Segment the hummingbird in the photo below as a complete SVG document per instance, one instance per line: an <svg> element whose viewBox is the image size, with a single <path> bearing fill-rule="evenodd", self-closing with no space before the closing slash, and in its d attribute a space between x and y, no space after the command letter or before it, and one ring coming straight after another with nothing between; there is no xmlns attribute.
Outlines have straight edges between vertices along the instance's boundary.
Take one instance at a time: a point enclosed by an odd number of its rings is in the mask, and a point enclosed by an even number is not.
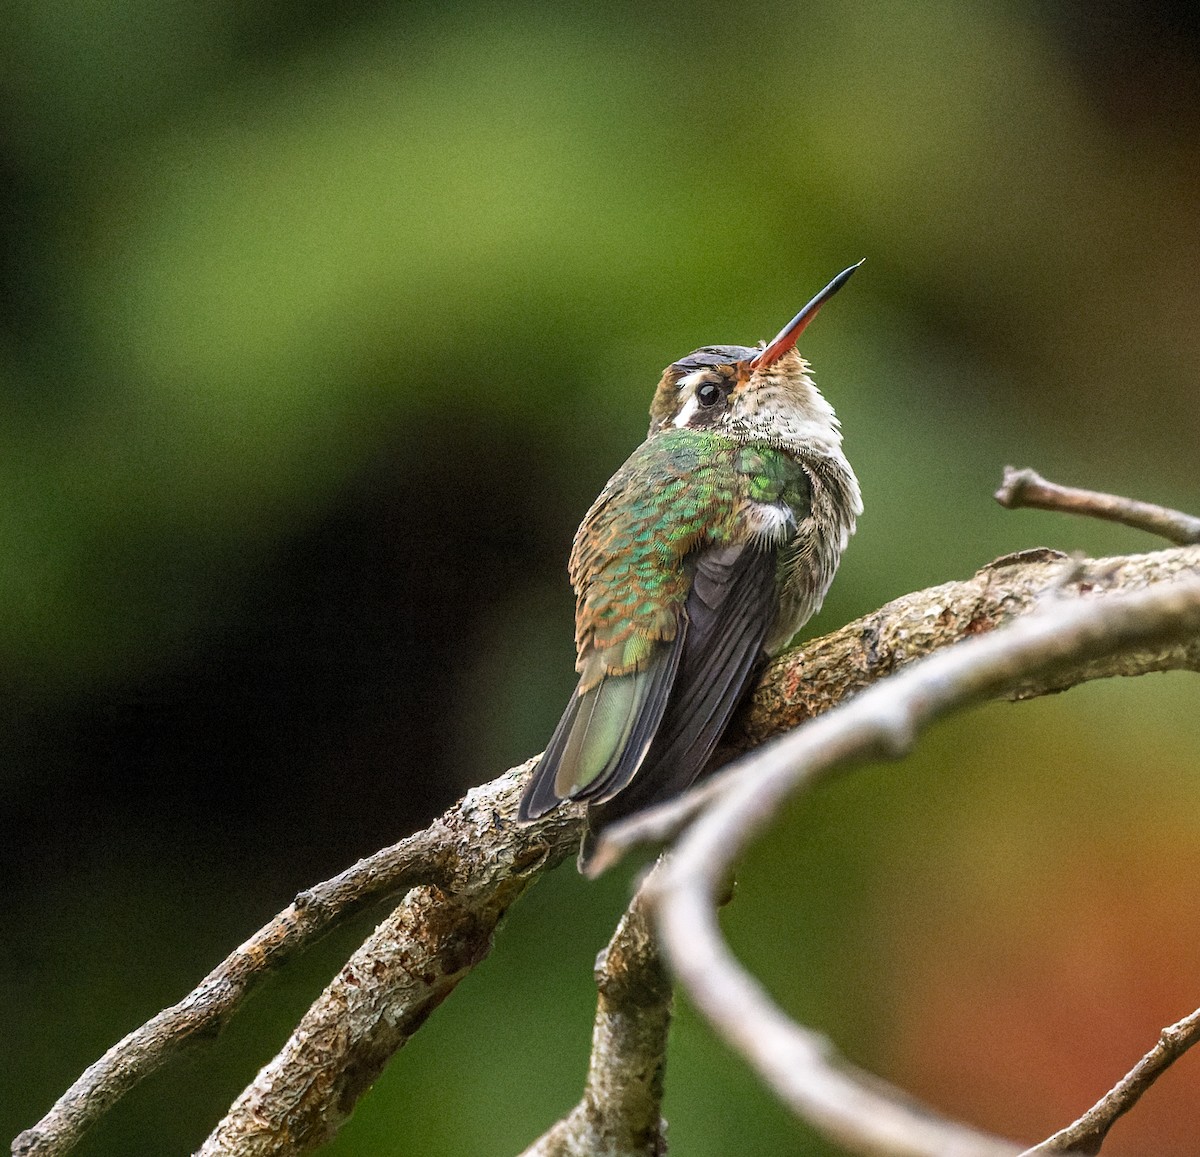
<svg viewBox="0 0 1200 1157"><path fill-rule="evenodd" d="M820 607L863 508L858 481L843 452L839 422L794 346L819 309L848 281L862 261L835 276L768 344L703 346L665 368L652 399L648 436L607 483L576 531L568 571L576 596L575 637L579 682L520 801L518 822L534 821L569 799L587 802L587 821L578 864L584 871L602 827L683 792L701 775L734 711L766 658L776 653Z"/></svg>

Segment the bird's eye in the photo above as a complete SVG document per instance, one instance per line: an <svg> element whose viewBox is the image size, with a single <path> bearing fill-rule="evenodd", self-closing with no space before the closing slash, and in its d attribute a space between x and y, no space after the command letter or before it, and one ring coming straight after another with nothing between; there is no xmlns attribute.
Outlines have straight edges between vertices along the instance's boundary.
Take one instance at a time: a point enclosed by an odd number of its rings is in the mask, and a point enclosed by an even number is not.
<svg viewBox="0 0 1200 1157"><path fill-rule="evenodd" d="M722 392L718 386L712 383L705 383L698 388L695 396L700 405L704 407L710 407L718 403L722 397Z"/></svg>

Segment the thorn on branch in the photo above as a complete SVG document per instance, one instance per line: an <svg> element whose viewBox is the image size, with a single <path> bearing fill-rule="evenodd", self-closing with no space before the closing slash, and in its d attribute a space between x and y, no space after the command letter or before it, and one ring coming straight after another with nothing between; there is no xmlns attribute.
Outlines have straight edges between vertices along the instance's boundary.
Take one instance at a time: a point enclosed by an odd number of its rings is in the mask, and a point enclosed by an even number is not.
<svg viewBox="0 0 1200 1157"><path fill-rule="evenodd" d="M1060 571L1055 577L1049 588L1047 593L1053 596L1062 596L1068 588L1081 583L1088 573L1088 560L1083 551L1073 551L1064 560Z"/></svg>

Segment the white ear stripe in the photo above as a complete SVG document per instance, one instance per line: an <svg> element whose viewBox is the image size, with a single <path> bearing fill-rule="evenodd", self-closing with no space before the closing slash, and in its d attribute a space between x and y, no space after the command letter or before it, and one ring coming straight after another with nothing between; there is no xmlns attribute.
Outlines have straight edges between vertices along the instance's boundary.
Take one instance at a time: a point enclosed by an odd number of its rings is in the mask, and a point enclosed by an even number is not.
<svg viewBox="0 0 1200 1157"><path fill-rule="evenodd" d="M682 428L687 426L698 408L698 402L694 394L693 394L684 405L674 420L673 425L678 428Z"/></svg>
<svg viewBox="0 0 1200 1157"><path fill-rule="evenodd" d="M698 408L698 404L694 394L694 390L706 376L707 371L699 370L680 379L677 385L677 390L691 389L693 392L675 419L673 425L678 428L686 427Z"/></svg>

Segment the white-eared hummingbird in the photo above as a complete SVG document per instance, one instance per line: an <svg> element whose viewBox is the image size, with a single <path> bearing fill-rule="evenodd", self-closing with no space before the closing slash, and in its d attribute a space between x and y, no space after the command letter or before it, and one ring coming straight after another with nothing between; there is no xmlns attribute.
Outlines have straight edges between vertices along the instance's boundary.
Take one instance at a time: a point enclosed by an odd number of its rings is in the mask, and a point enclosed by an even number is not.
<svg viewBox="0 0 1200 1157"><path fill-rule="evenodd" d="M648 437L608 482L576 532L568 571L576 594L576 642L579 682L520 802L519 820L536 820L565 800L586 800L588 825L579 859L583 868L596 832L613 821L681 793L700 775L763 659L773 654L820 608L862 508L858 482L842 450L839 423L795 348L796 340L824 303L845 284L861 262L836 276L764 347L706 346L667 366L654 394Z"/></svg>

